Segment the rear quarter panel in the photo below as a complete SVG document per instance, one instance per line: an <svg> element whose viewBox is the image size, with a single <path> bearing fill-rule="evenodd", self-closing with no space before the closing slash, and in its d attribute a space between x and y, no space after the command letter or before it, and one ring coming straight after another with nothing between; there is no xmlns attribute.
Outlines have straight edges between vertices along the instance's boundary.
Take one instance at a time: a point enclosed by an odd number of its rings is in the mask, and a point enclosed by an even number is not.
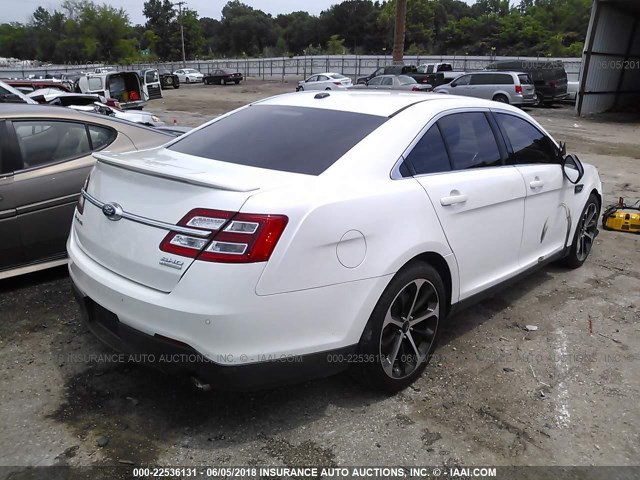
<svg viewBox="0 0 640 480"><path fill-rule="evenodd" d="M412 258L424 252L435 252L446 258L451 252L427 196L416 180L410 178L402 180L386 179L364 185L349 183L327 185L322 182L310 188L276 192L252 197L242 209L248 211L262 209L264 213L286 213L289 217L289 223L264 271L256 289L257 295L269 295L319 287L393 274ZM346 266L341 260L345 251L356 260ZM291 198L297 198L296 206L291 208Z"/></svg>

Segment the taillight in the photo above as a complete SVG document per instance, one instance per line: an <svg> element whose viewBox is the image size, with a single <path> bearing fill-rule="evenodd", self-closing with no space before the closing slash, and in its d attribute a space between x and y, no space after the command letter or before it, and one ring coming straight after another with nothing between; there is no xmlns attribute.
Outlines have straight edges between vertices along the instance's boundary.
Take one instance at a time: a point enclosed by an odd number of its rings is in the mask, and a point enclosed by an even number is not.
<svg viewBox="0 0 640 480"><path fill-rule="evenodd" d="M521 85L516 85L515 88L515 93L517 94L521 94L523 93L523 89Z"/></svg>
<svg viewBox="0 0 640 480"><path fill-rule="evenodd" d="M412 91L421 91L420 87L416 85L412 87Z"/></svg>
<svg viewBox="0 0 640 480"><path fill-rule="evenodd" d="M332 82L336 85L337 85L341 86L342 84L342 82L338 81L337 81Z"/></svg>
<svg viewBox="0 0 640 480"><path fill-rule="evenodd" d="M246 263L267 261L270 257L288 222L288 217L281 215L269 215L247 214L239 213L218 233L214 236L212 241L200 255L197 260L231 263Z"/></svg>
<svg viewBox="0 0 640 480"><path fill-rule="evenodd" d="M551 81L550 83L550 87L552 88L556 88L557 86L557 82L555 81Z"/></svg>
<svg viewBox="0 0 640 480"><path fill-rule="evenodd" d="M205 209L193 209L177 225L209 232L205 237L177 232L170 232L162 241L159 248L163 251L204 261L228 263L247 263L267 261L270 257L288 221L287 216L279 215L251 214Z"/></svg>

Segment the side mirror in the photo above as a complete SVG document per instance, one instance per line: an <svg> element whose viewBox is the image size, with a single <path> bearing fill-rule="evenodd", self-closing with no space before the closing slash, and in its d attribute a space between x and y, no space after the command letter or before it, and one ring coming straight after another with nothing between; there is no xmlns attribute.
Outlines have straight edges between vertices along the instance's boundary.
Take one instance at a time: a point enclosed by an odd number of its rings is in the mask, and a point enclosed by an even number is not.
<svg viewBox="0 0 640 480"><path fill-rule="evenodd" d="M452 82L451 84L450 82L450 86L452 87L456 87L457 85L457 84Z"/></svg>
<svg viewBox="0 0 640 480"><path fill-rule="evenodd" d="M584 175L584 168L582 164L576 155L571 154L564 156L563 160L562 165L563 174L568 181L573 184L577 184L581 180Z"/></svg>

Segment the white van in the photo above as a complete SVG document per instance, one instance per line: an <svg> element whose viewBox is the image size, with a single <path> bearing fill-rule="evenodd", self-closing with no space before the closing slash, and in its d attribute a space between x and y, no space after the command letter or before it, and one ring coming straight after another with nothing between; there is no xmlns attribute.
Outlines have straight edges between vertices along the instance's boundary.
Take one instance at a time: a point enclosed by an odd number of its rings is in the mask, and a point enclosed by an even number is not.
<svg viewBox="0 0 640 480"><path fill-rule="evenodd" d="M80 77L77 84L79 90L83 93L91 93L100 95L104 97L108 100L112 99L119 102L121 108L126 109L142 109L147 102L148 98L144 91L143 85L138 73L134 72L104 72L106 73L88 74Z"/></svg>

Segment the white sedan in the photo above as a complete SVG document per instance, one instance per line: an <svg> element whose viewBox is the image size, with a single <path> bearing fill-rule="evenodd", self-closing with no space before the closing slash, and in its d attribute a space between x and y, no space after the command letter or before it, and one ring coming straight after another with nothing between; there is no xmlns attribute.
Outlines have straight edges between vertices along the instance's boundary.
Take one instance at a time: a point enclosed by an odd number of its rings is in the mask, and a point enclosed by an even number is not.
<svg viewBox="0 0 640 480"><path fill-rule="evenodd" d="M420 376L430 358L448 314L552 261L561 261L569 267L580 267L593 247L602 195L598 170L567 154L536 121L519 109L491 101L447 95L418 96L409 92L296 92L259 101L215 119L162 147L124 154L96 153L97 163L85 185L68 240L70 274L88 326L103 342L169 371L189 374L197 386L234 389L257 388L331 374L352 367L360 380L376 388L393 391L404 388Z"/></svg>
<svg viewBox="0 0 640 480"><path fill-rule="evenodd" d="M203 82L204 75L197 70L188 68L182 68L184 69L179 69L172 73L178 76L180 83L194 83Z"/></svg>
<svg viewBox="0 0 640 480"><path fill-rule="evenodd" d="M313 75L302 81L299 81L296 91L313 90L334 90L345 89L352 86L352 81L350 78L338 73L326 72Z"/></svg>

